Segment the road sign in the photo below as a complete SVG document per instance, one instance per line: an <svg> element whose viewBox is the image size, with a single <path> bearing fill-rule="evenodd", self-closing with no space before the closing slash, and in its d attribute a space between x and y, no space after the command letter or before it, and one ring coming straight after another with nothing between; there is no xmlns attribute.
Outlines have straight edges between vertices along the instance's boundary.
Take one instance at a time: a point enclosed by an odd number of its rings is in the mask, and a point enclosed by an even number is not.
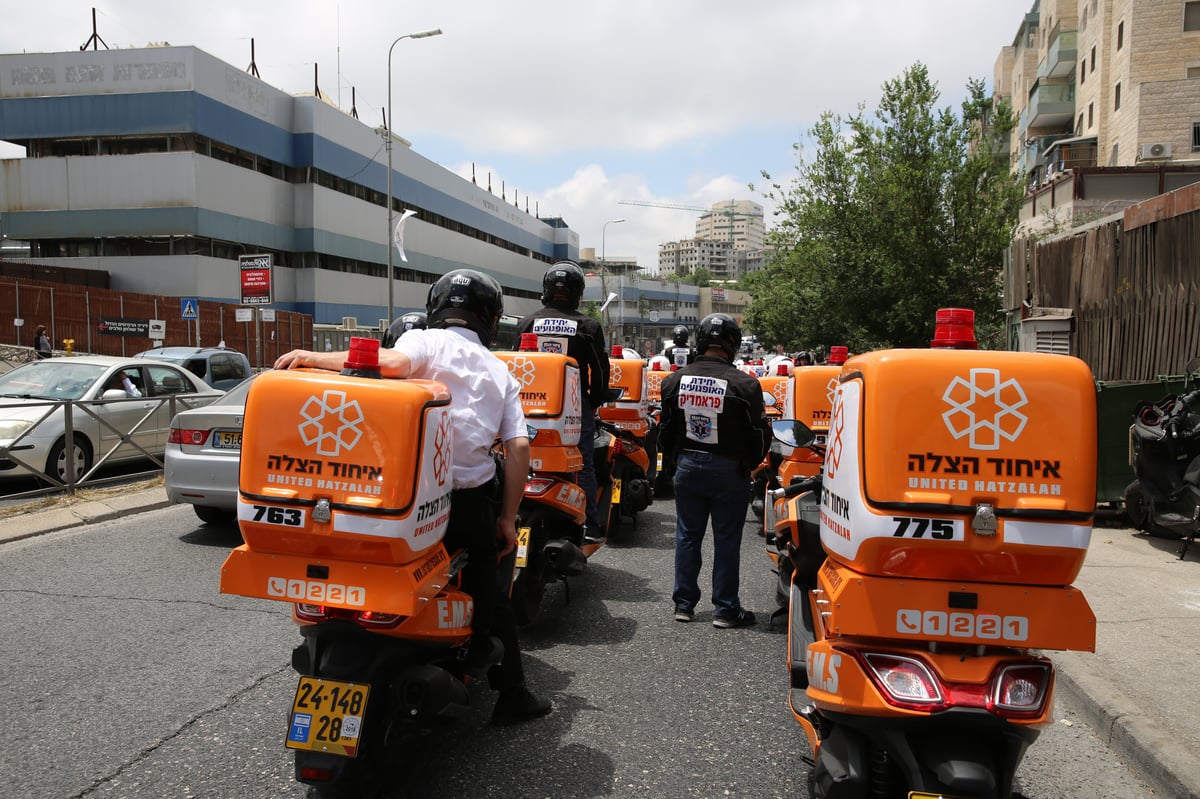
<svg viewBox="0 0 1200 799"><path fill-rule="evenodd" d="M181 303L181 318L185 320L191 320L198 319L198 302L196 298L185 297L180 299Z"/></svg>
<svg viewBox="0 0 1200 799"><path fill-rule="evenodd" d="M159 320L151 319L148 326L149 334L149 339L161 341L165 339L166 320Z"/></svg>

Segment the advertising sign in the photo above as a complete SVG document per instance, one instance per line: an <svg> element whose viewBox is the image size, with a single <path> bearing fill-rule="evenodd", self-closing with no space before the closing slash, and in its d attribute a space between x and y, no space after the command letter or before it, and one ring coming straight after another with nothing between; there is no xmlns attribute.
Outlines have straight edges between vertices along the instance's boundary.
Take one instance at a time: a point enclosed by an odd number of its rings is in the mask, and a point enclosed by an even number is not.
<svg viewBox="0 0 1200 799"><path fill-rule="evenodd" d="M270 305L272 300L271 271L273 258L272 254L239 255L239 262L241 283L242 305Z"/></svg>
<svg viewBox="0 0 1200 799"><path fill-rule="evenodd" d="M132 337L149 337L150 320L146 319L120 318L99 318L97 328L99 334Z"/></svg>

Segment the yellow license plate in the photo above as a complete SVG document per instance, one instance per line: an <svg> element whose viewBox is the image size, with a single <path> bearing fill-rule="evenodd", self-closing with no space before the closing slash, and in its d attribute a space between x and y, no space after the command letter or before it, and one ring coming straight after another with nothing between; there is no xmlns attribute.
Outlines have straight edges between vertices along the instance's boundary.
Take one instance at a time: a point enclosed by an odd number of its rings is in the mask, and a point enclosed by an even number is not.
<svg viewBox="0 0 1200 799"><path fill-rule="evenodd" d="M663 452L658 452L657 455L657 469L662 471L663 465Z"/></svg>
<svg viewBox="0 0 1200 799"><path fill-rule="evenodd" d="M621 495L621 487L622 483L620 479L614 479L612 485L611 504L615 505L619 504Z"/></svg>
<svg viewBox="0 0 1200 799"><path fill-rule="evenodd" d="M517 533L515 568L524 568L527 564L528 547L531 534L531 528L527 526L523 527L519 527Z"/></svg>
<svg viewBox="0 0 1200 799"><path fill-rule="evenodd" d="M219 431L214 433L213 444L213 448L230 449L241 449L242 431Z"/></svg>
<svg viewBox="0 0 1200 799"><path fill-rule="evenodd" d="M352 758L357 755L370 685L344 682L301 675L292 707L286 744L288 748L316 751Z"/></svg>

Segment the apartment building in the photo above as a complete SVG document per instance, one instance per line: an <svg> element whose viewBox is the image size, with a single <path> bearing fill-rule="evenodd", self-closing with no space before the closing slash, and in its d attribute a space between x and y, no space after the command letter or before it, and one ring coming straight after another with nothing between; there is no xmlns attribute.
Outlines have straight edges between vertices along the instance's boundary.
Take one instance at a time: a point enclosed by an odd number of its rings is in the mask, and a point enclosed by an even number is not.
<svg viewBox="0 0 1200 799"><path fill-rule="evenodd" d="M997 97L1009 99L1018 123L1009 142L1014 168L1026 179L1027 199L1021 223L1032 226L1052 215L1078 221L1081 214L1104 215L1144 199L1200 180L1200 0L1036 0L1021 21L1011 44L1002 48L995 65L994 84Z"/></svg>
<svg viewBox="0 0 1200 799"><path fill-rule="evenodd" d="M763 206L755 202L746 200L730 200L716 203L695 222L695 237L719 241L731 242L733 250L739 252L760 250L764 247L765 231Z"/></svg>
<svg viewBox="0 0 1200 799"><path fill-rule="evenodd" d="M699 269L708 270L713 278L735 280L747 272L761 268L764 260L765 225L763 207L756 202L745 200L730 200L715 203L696 220L694 238L660 244L659 263L655 273L661 275L687 276Z"/></svg>

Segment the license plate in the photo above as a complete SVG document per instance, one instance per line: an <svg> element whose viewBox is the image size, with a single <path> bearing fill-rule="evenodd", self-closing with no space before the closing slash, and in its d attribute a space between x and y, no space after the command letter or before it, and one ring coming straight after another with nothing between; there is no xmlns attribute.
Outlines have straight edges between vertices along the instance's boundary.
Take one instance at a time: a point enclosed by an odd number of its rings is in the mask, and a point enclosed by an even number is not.
<svg viewBox="0 0 1200 799"><path fill-rule="evenodd" d="M611 504L615 505L619 504L621 495L621 487L622 483L620 479L614 479L612 485Z"/></svg>
<svg viewBox="0 0 1200 799"><path fill-rule="evenodd" d="M913 791L908 793L908 799L959 799L961 798L948 795Z"/></svg>
<svg viewBox="0 0 1200 799"><path fill-rule="evenodd" d="M657 455L657 469L661 471L663 467L663 453L659 452Z"/></svg>
<svg viewBox="0 0 1200 799"><path fill-rule="evenodd" d="M290 724L286 742L288 748L316 751L352 758L357 754L370 685L344 682L301 675L290 715Z"/></svg>
<svg viewBox="0 0 1200 799"><path fill-rule="evenodd" d="M240 450L242 437L241 431L219 431L214 434L213 447L223 449L236 449Z"/></svg>
<svg viewBox="0 0 1200 799"><path fill-rule="evenodd" d="M526 526L524 527L519 527L517 533L517 538L515 568L524 568L527 564L528 547L531 534L531 528Z"/></svg>

